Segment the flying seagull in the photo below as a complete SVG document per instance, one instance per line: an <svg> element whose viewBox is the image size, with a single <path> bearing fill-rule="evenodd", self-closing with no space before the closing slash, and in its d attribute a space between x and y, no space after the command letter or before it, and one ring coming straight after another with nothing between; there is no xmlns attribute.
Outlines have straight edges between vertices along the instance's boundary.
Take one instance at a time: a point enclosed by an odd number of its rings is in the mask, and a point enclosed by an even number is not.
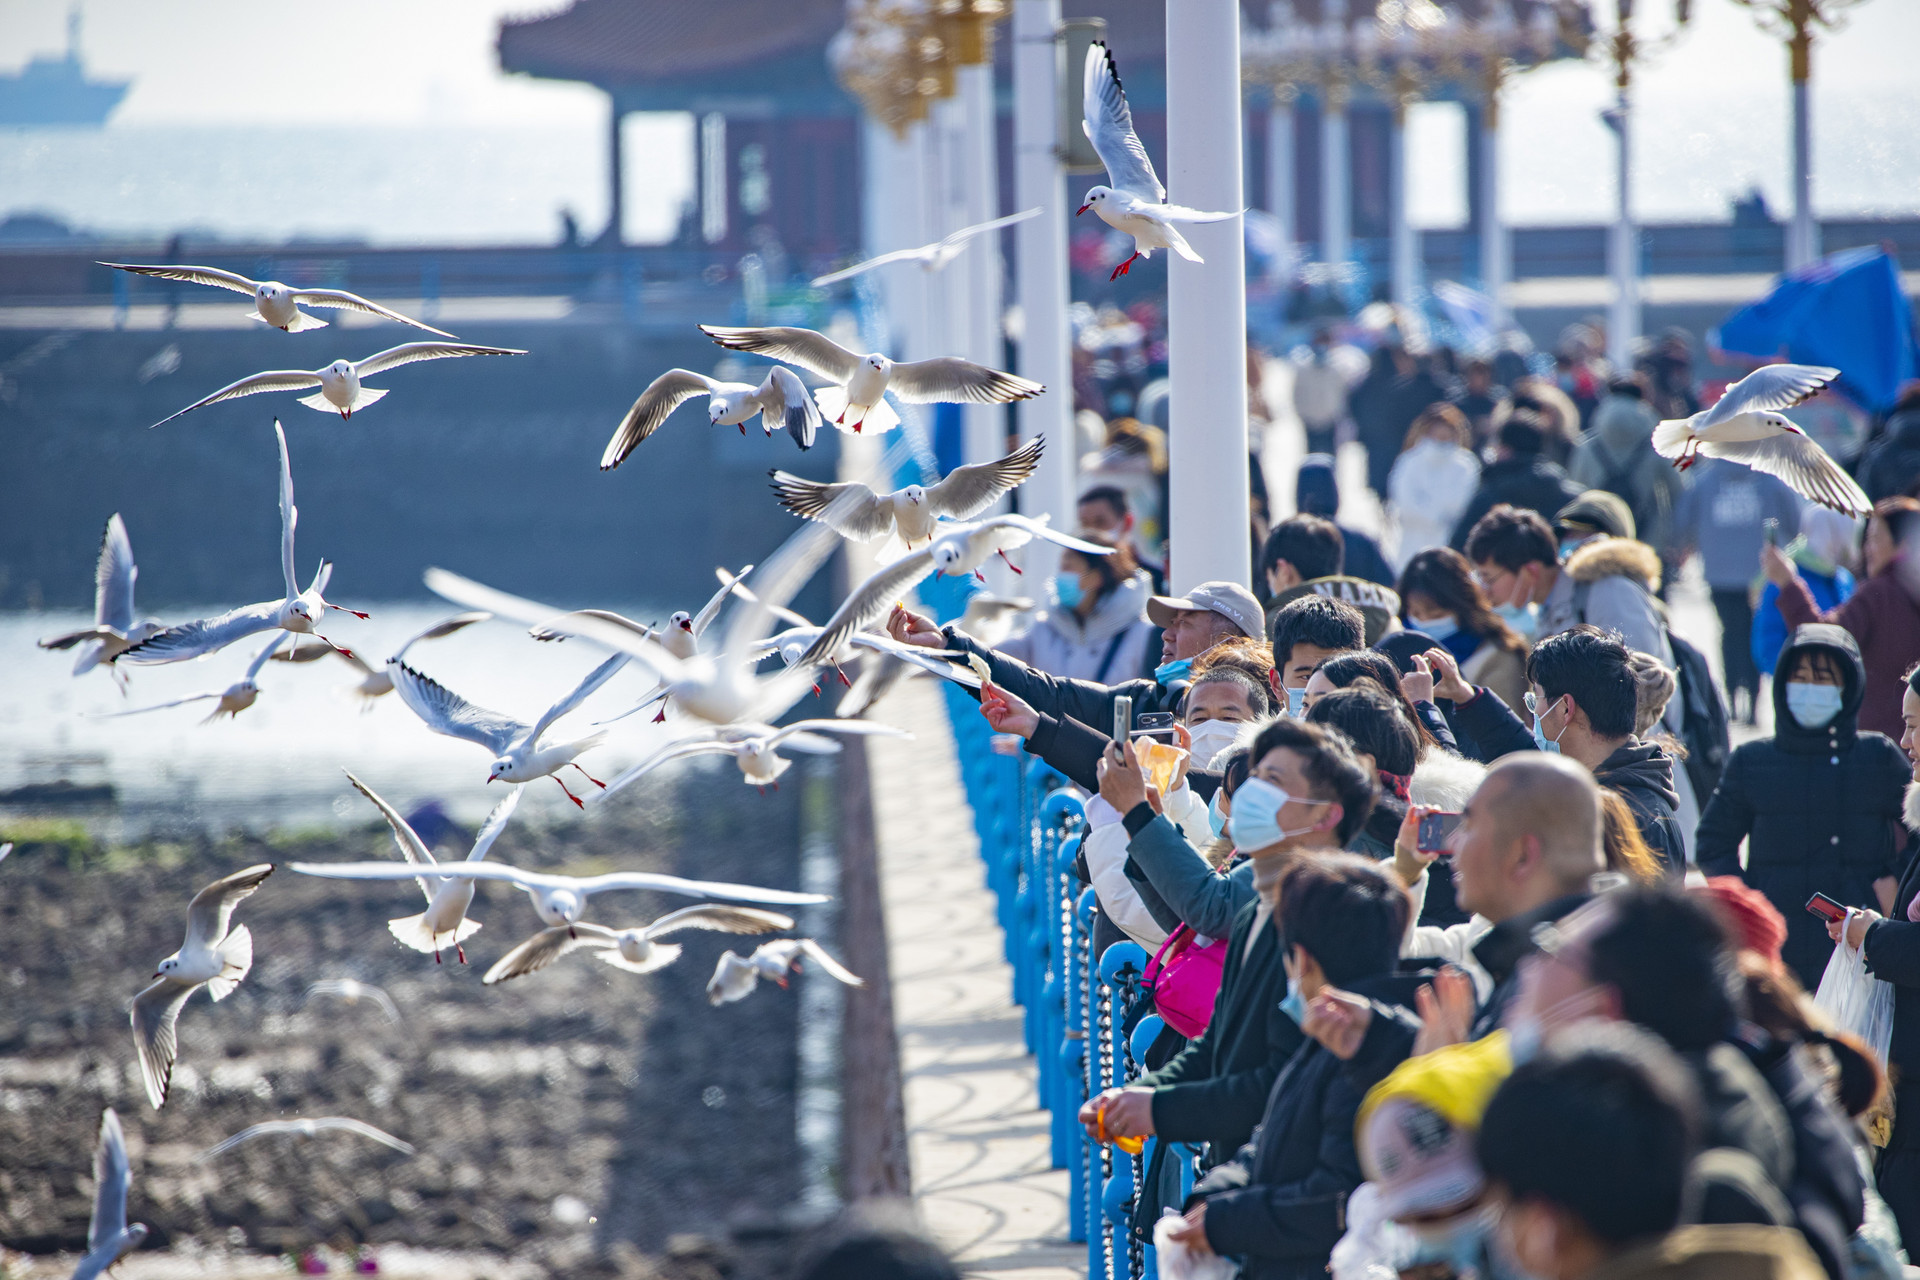
<svg viewBox="0 0 1920 1280"><path fill-rule="evenodd" d="M789 973L798 971L802 959L813 959L830 976L847 985L863 987L865 982L844 967L813 939L783 939L763 944L745 959L730 950L722 954L707 988L710 1004L717 1006L736 1001L751 993L764 977L785 988Z"/></svg>
<svg viewBox="0 0 1920 1280"><path fill-rule="evenodd" d="M422 361L485 355L524 355L526 351L453 342L414 342L390 348L358 361L338 359L318 370L274 370L249 375L152 424L156 427L201 407L255 394L319 387L314 393L300 398L299 403L318 411L337 411L343 419L384 397L388 391L364 386L361 380L403 365Z"/></svg>
<svg viewBox="0 0 1920 1280"><path fill-rule="evenodd" d="M835 384L815 392L822 415L832 416L837 427L856 434L868 423L881 433L899 425L899 418L883 397L889 389L905 403L1007 403L1037 396L1046 389L1041 384L956 357L945 357L897 363L878 353L856 354L814 330L791 327L740 327L701 325L700 329L722 347L758 354L795 364Z"/></svg>
<svg viewBox="0 0 1920 1280"><path fill-rule="evenodd" d="M820 288L894 262L917 261L927 273L939 272L968 247L969 242L976 236L1022 222L1039 215L1043 209L1035 207L1020 212L962 228L935 242L916 247L888 252L811 280L811 287Z"/></svg>
<svg viewBox="0 0 1920 1280"><path fill-rule="evenodd" d="M1798 405L1826 388L1841 372L1834 368L1791 364L1764 365L1729 387L1714 405L1686 419L1662 421L1656 428L1652 440L1655 450L1681 470L1689 469L1700 455L1735 462L1779 479L1806 499L1856 518L1871 514L1872 503L1856 482L1814 441L1778 411Z"/></svg>
<svg viewBox="0 0 1920 1280"><path fill-rule="evenodd" d="M326 327L329 323L300 311L299 306L351 310L380 317L451 339L455 336L346 291L333 289L296 289L277 281L259 281L231 272L211 267L99 263L108 267L158 279L202 284L254 296L253 318L292 333Z"/></svg>
<svg viewBox="0 0 1920 1280"><path fill-rule="evenodd" d="M87 1240L87 1252L72 1275L73 1280L92 1280L101 1275L124 1254L140 1246L149 1233L146 1224L128 1224L127 1215L131 1181L130 1165L121 1121L111 1107L104 1110L94 1160L95 1193Z"/></svg>
<svg viewBox="0 0 1920 1280"><path fill-rule="evenodd" d="M323 1132L346 1132L375 1141L410 1156L415 1154L415 1148L410 1144L364 1122L344 1117L329 1116L323 1117L263 1122L248 1127L210 1148L201 1155L201 1161L213 1159L255 1138L272 1135L290 1135L313 1137Z"/></svg>
<svg viewBox="0 0 1920 1280"><path fill-rule="evenodd" d="M1102 221L1134 238L1136 251L1110 273L1110 280L1128 273L1133 260L1149 258L1155 248L1167 248L1193 263L1204 262L1175 225L1180 222L1205 223L1222 221L1238 216L1238 212L1208 212L1166 203L1166 192L1132 123L1130 110L1110 51L1103 40L1090 44L1084 66L1083 127L1107 171L1109 184L1090 187L1075 216L1092 209Z"/></svg>
<svg viewBox="0 0 1920 1280"><path fill-rule="evenodd" d="M908 547L932 540L940 517L964 522L982 514L1009 491L1032 477L1039 465L1045 437L1038 437L996 461L956 467L942 480L930 486L912 485L881 495L860 482L831 483L806 479L781 471L770 471L781 505L794 514L818 520L833 512L832 528L846 537L869 542L896 531ZM842 504L835 501L851 493L853 501Z"/></svg>
<svg viewBox="0 0 1920 1280"><path fill-rule="evenodd" d="M390 1023L398 1024L403 1021L399 1009L389 994L382 987L350 978L338 979L325 979L309 984L304 994L307 1001L318 995L338 998L348 1004L356 1004L365 998L379 1007Z"/></svg>
<svg viewBox="0 0 1920 1280"><path fill-rule="evenodd" d="M342 687L362 700L362 711L371 710L377 699L391 693L394 687L391 676L385 666L375 668L356 653L341 650L327 643L297 644L286 651L273 653L271 660L302 664L334 654L352 666L359 675L358 683ZM469 611L441 620L411 637L396 651L391 660L403 661L406 653L415 643L449 636L475 623L488 620L492 615L479 611Z"/></svg>
<svg viewBox="0 0 1920 1280"><path fill-rule="evenodd" d="M743 725L711 730L706 736L685 739L669 744L615 778L597 800L596 804L669 761L705 754L732 755L746 783L761 788L778 785L778 779L792 764L778 753L780 748L811 754L838 754L842 745L820 735L834 733L871 736L912 737L906 731L871 721L819 719L798 721L777 729L769 725Z"/></svg>
<svg viewBox="0 0 1920 1280"><path fill-rule="evenodd" d="M490 985L542 969L574 949L593 949L607 964L635 973L651 973L676 961L683 951L682 945L661 943L656 940L681 929L700 929L740 935L764 934L794 927L791 917L766 910L736 906L698 905L671 912L644 926L619 931L584 922L544 929L503 956L486 974L482 983Z"/></svg>
<svg viewBox="0 0 1920 1280"><path fill-rule="evenodd" d="M163 625L154 619L135 621L134 591L138 572L123 519L117 511L107 520L96 565L95 625L37 641L40 648L62 650L85 642L72 671L77 677L95 666L111 664L120 654L163 629Z"/></svg>
<svg viewBox="0 0 1920 1280"><path fill-rule="evenodd" d="M756 389L752 384L721 381L677 367L657 377L635 400L608 443L600 463L600 470L615 469L638 444L654 433L681 404L700 395L707 395L710 424L718 426L736 425L744 436L746 422L757 414L769 439L777 428L786 430L802 451L812 448L820 423L819 410L796 375L783 366L774 366Z"/></svg>
<svg viewBox="0 0 1920 1280"><path fill-rule="evenodd" d="M206 700L217 700L215 708L201 723L210 724L223 715L234 717L253 706L261 691L256 679L264 665L289 637L290 633L282 631L272 637L250 663L242 679L221 690L203 692L140 708L106 714L97 718L115 718L140 714Z"/></svg>

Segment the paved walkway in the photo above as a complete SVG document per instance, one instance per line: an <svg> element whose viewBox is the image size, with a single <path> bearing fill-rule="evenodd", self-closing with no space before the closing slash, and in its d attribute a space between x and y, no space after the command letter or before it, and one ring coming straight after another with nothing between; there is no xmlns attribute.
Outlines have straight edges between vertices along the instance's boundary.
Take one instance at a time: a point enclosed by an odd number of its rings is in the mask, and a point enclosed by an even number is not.
<svg viewBox="0 0 1920 1280"><path fill-rule="evenodd" d="M967 1274L1006 1280L1066 1280L1084 1275L1085 1248L1067 1243L1069 1173L1050 1168L1048 1113L1036 1107L1035 1064L1023 1046L1020 1010L1010 1001L1012 979L960 777L942 694L926 679L905 680L886 701L885 720L914 732L913 740L870 738L868 745L914 1195L928 1229L957 1256Z"/></svg>

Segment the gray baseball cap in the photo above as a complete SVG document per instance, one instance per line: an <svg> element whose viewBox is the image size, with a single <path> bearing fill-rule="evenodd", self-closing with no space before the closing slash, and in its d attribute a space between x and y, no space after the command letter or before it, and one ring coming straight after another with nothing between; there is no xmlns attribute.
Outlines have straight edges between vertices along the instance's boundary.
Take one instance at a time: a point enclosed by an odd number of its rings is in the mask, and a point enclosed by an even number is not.
<svg viewBox="0 0 1920 1280"><path fill-rule="evenodd" d="M1214 612L1228 619L1246 635L1257 641L1265 641L1264 617L1258 601L1248 589L1237 583L1226 581L1210 581L1199 584L1180 597L1151 596L1146 607L1147 616L1154 625L1164 628L1171 625L1175 613L1191 611Z"/></svg>

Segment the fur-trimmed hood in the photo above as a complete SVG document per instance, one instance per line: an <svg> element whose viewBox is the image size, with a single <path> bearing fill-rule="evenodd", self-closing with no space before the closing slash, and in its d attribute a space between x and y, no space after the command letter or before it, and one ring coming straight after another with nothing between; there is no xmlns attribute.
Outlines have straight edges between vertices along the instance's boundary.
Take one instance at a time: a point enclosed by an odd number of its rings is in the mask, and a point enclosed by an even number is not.
<svg viewBox="0 0 1920 1280"><path fill-rule="evenodd" d="M1636 540L1602 536L1578 548L1567 559L1563 569L1575 583L1592 583L1607 577L1624 576L1637 581L1650 593L1658 591L1661 581L1661 566L1658 554L1652 546Z"/></svg>
<svg viewBox="0 0 1920 1280"><path fill-rule="evenodd" d="M1487 766L1436 747L1430 748L1413 773L1409 790L1410 802L1423 807L1458 812L1462 810L1487 774Z"/></svg>

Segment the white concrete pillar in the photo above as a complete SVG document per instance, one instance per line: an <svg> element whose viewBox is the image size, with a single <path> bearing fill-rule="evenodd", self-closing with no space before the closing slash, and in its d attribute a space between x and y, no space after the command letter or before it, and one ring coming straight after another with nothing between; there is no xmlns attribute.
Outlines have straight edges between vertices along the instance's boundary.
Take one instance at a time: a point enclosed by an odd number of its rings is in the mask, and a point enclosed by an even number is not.
<svg viewBox="0 0 1920 1280"><path fill-rule="evenodd" d="M1246 315L1243 220L1236 218L1213 224L1190 224L1182 229L1204 263L1191 263L1169 254L1170 472L1170 585L1176 592L1213 578L1251 584L1248 442L1247 438ZM1239 10L1237 0L1183 0L1167 7L1167 179L1170 201L1206 210L1243 209Z"/></svg>
<svg viewBox="0 0 1920 1280"><path fill-rule="evenodd" d="M1018 491L1021 509L1031 516L1048 515L1055 528L1072 530L1076 525L1078 453L1074 436L1070 333L1067 318L1069 295L1066 179L1059 160L1057 96L1063 67L1056 35L1061 15L1061 0L1016 0L1012 17L1014 101L1015 207L1043 209L1041 216L1017 224L1017 295L1024 320L1017 372L1048 387L1044 394L1015 406L1022 442L1044 434L1046 446L1039 472Z"/></svg>
<svg viewBox="0 0 1920 1280"><path fill-rule="evenodd" d="M1491 302L1494 326L1498 328L1508 325L1512 319L1506 302L1506 290L1511 278L1510 235L1501 215L1499 203L1499 99L1495 95L1488 98L1480 115L1480 158L1479 177L1481 288Z"/></svg>
<svg viewBox="0 0 1920 1280"><path fill-rule="evenodd" d="M1793 126L1792 153L1793 210L1786 243L1786 268L1792 270L1808 265L1820 256L1819 232L1811 204L1812 157L1811 152L1809 83L1805 78L1797 78L1792 85Z"/></svg>
<svg viewBox="0 0 1920 1280"><path fill-rule="evenodd" d="M1626 89L1622 89L1607 120L1617 137L1617 189L1616 213L1608 238L1608 263L1614 294L1608 314L1607 357L1618 371L1630 370L1633 345L1639 335L1641 316L1639 289L1640 268L1637 230L1632 219L1631 190L1630 104Z"/></svg>
<svg viewBox="0 0 1920 1280"><path fill-rule="evenodd" d="M957 68L957 94L962 122L963 153L960 226L982 223L1000 215L997 130L992 63ZM1004 368L1002 233L996 232L977 237L967 250L966 259L950 271L968 291L968 325L963 352L971 359L992 368ZM994 460L1005 453L1006 410L1000 405L969 405L963 409L965 425L964 458L969 464Z"/></svg>
<svg viewBox="0 0 1920 1280"><path fill-rule="evenodd" d="M1389 255L1391 295L1395 303L1405 306L1415 305L1420 267L1417 235L1411 225L1408 212L1407 161L1405 143L1405 104L1396 104L1391 117L1388 160L1389 178L1388 193Z"/></svg>
<svg viewBox="0 0 1920 1280"><path fill-rule="evenodd" d="M1266 206L1269 213L1280 221L1283 243L1291 244L1296 240L1294 114L1291 98L1282 99L1277 90L1269 108L1266 158L1267 172Z"/></svg>
<svg viewBox="0 0 1920 1280"><path fill-rule="evenodd" d="M1321 259L1328 263L1345 263L1351 255L1350 153L1344 89L1334 86L1323 93L1321 105Z"/></svg>

